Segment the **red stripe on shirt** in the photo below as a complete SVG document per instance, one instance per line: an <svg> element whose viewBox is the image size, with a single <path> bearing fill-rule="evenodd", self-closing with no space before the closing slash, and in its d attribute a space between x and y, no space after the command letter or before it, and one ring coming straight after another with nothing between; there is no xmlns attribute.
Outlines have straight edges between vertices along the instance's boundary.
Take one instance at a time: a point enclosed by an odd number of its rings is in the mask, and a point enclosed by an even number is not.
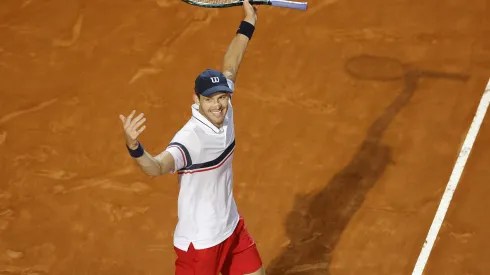
<svg viewBox="0 0 490 275"><path fill-rule="evenodd" d="M184 166L182 167L186 167L187 165L187 163L184 152L183 151L179 146L172 145L172 146L167 147L170 148L178 148L178 149L181 153L184 160Z"/></svg>

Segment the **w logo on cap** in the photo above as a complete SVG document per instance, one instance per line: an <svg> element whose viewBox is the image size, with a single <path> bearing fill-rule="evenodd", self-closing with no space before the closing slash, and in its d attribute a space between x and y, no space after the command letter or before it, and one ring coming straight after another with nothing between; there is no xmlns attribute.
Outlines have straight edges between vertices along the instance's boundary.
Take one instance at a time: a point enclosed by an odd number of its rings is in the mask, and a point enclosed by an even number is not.
<svg viewBox="0 0 490 275"><path fill-rule="evenodd" d="M225 92L232 93L233 91L231 90L223 73L217 70L209 69L204 70L206 71L201 72L195 81L195 92L200 95L206 96L210 96L217 92Z"/></svg>

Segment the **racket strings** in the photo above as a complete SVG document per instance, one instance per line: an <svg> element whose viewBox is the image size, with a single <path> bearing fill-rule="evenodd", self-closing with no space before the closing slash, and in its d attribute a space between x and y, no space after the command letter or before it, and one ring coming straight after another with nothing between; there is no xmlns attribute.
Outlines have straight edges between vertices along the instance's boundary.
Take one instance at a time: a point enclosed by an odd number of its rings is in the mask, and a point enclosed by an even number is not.
<svg viewBox="0 0 490 275"><path fill-rule="evenodd" d="M204 4L229 4L233 3L240 2L240 0L193 0L193 2Z"/></svg>

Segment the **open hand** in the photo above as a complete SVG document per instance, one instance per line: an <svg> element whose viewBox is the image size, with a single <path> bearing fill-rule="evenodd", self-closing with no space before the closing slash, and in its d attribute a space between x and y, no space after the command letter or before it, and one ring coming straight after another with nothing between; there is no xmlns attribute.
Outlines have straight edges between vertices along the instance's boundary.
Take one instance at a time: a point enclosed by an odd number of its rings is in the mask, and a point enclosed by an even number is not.
<svg viewBox="0 0 490 275"><path fill-rule="evenodd" d="M140 134L145 130L146 126L142 124L146 121L143 113L139 114L139 115L133 119L135 113L134 109L127 118L120 114L120 118L122 122L125 134L126 142L127 146L131 149L136 149L138 145L138 141L137 139Z"/></svg>

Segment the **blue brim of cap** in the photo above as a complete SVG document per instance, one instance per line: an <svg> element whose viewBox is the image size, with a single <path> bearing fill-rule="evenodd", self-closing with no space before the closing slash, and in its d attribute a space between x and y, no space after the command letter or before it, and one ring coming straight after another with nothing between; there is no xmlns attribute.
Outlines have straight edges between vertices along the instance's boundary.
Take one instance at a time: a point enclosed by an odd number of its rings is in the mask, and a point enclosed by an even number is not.
<svg viewBox="0 0 490 275"><path fill-rule="evenodd" d="M204 91L201 95L208 97L215 93L220 92L225 92L232 93L232 90L227 86L215 86L213 87L208 89Z"/></svg>

